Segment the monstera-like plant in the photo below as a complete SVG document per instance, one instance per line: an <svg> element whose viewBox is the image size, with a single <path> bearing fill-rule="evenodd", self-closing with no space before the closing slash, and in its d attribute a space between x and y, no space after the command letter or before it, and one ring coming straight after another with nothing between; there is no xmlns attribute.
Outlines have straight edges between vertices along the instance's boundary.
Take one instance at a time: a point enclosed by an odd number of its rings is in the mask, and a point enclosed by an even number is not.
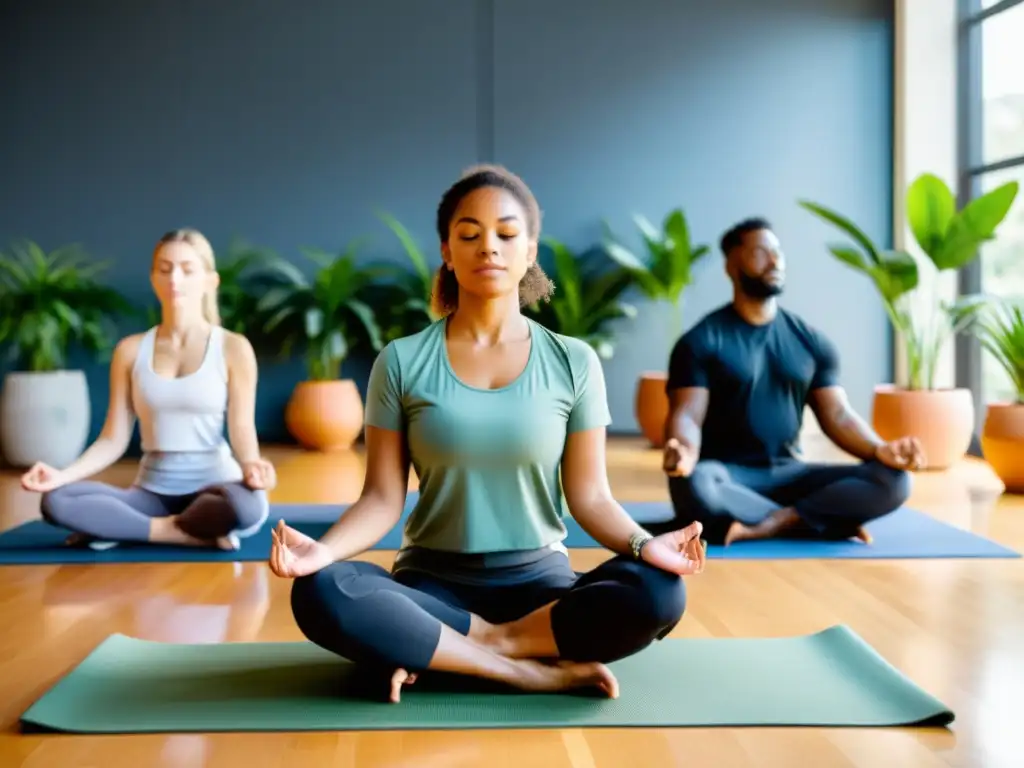
<svg viewBox="0 0 1024 768"><path fill-rule="evenodd" d="M692 241L689 224L682 209L676 208L668 213L660 230L643 216L634 216L634 221L640 232L646 255L636 254L617 240L608 227L604 245L606 252L628 272L641 292L652 301L667 303L672 307L673 322L668 334L669 348L665 354L666 365L670 350L683 330L683 299L686 289L694 282L696 265L709 253L710 247L705 244L696 244ZM664 371L647 371L640 374L636 391L635 414L644 435L653 446L660 447L664 441L664 428L668 415L669 405L665 387L667 375Z"/></svg>
<svg viewBox="0 0 1024 768"><path fill-rule="evenodd" d="M964 301L941 300L937 277L944 272L956 272L972 261L986 242L992 241L1019 193L1017 181L1008 183L975 198L958 210L956 198L946 183L933 174L922 174L907 188L905 205L909 229L924 259L920 260L908 252L882 248L851 220L818 203L802 201L801 206L845 234L849 242L829 244L828 251L843 264L868 278L873 283L902 345L906 364L906 378L893 385L876 386L873 410L874 429L886 440L916 433L923 444L929 468L944 468L961 458L969 448L975 421L973 398L969 390L962 388L941 389L935 386L936 365L952 337L966 326L970 315L964 311ZM922 266L931 272L929 281L922 280Z"/></svg>

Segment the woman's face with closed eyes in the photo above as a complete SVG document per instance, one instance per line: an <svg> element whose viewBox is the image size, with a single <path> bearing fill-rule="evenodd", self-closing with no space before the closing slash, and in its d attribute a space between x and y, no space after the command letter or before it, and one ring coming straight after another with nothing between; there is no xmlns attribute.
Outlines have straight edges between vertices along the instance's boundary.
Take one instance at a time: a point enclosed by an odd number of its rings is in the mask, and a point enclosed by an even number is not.
<svg viewBox="0 0 1024 768"><path fill-rule="evenodd" d="M495 298L510 294L518 295L519 284L528 269L536 260L537 243L529 238L526 211L513 194L501 188L483 187L470 192L460 202L450 222L448 242L442 244L442 257L447 268L453 270L461 290L483 298Z"/></svg>

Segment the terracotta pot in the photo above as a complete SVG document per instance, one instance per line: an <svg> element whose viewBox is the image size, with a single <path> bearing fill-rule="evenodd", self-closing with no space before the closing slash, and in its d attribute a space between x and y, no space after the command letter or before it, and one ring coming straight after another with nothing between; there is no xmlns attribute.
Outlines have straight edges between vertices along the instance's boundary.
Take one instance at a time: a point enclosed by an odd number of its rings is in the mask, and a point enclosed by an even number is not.
<svg viewBox="0 0 1024 768"><path fill-rule="evenodd" d="M313 450L326 452L350 449L362 430L364 412L361 397L354 381L347 380L307 381L299 383L294 390L286 408L285 421L289 432L305 447Z"/></svg>
<svg viewBox="0 0 1024 768"><path fill-rule="evenodd" d="M1007 493L1020 494L1024 493L1024 404L1016 403L991 403L987 407L981 438L983 456L1006 487Z"/></svg>
<svg viewBox="0 0 1024 768"><path fill-rule="evenodd" d="M660 372L645 372L639 378L636 391L635 408L635 416L643 434L653 447L660 448L664 445L664 434L665 424L669 414L669 401L665 390L668 374Z"/></svg>
<svg viewBox="0 0 1024 768"><path fill-rule="evenodd" d="M885 441L909 436L918 437L925 453L926 470L946 469L962 459L969 449L975 423L974 399L970 390L965 388L930 390L909 390L886 384L875 387L872 422L875 430Z"/></svg>

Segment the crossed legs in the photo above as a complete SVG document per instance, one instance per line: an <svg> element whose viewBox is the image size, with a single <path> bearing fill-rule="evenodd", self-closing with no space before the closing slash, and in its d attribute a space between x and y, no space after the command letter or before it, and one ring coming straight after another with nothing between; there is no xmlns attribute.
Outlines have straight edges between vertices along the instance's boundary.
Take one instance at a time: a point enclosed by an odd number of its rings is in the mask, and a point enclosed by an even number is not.
<svg viewBox="0 0 1024 768"><path fill-rule="evenodd" d="M618 696L617 682L604 664L632 654L664 636L678 623L685 609L685 591L682 578L618 556L580 577L566 567L560 574L547 573L524 585L475 586L449 582L424 575L399 573L396 578L376 564L344 560L294 582L291 598L293 614L300 629L311 642L362 665L393 671L390 699L397 701L402 683L426 669L490 679L528 690L542 691L595 686L610 696Z"/></svg>
<svg viewBox="0 0 1024 768"><path fill-rule="evenodd" d="M898 509L910 495L910 474L873 461L856 464L819 464L794 460L772 467L729 465L709 460L699 462L690 476L685 478L669 477L669 488L678 524L698 520L703 523L705 535L710 542L719 544L753 538L764 538L781 535L807 535L830 539L857 537L868 540L863 526Z"/></svg>
<svg viewBox="0 0 1024 768"><path fill-rule="evenodd" d="M83 537L106 541L131 541L231 548L231 535L248 536L265 521L269 508L265 494L248 488L239 482L210 486L197 493L180 496L165 496L137 487L121 488L97 481L79 481L43 494L41 509L42 517L52 524L66 528Z"/></svg>

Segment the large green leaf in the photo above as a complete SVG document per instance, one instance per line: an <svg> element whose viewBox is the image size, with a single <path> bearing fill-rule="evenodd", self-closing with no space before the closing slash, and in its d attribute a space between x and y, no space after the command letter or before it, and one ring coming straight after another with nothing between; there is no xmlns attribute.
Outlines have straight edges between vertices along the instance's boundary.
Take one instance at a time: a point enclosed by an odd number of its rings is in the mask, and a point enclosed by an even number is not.
<svg viewBox="0 0 1024 768"><path fill-rule="evenodd" d="M930 250L922 247L939 270L953 270L961 268L976 257L981 246L995 238L995 231L1004 220L1012 206L1020 185L1016 182L1009 182L972 200L954 217L943 241Z"/></svg>
<svg viewBox="0 0 1024 768"><path fill-rule="evenodd" d="M831 245L828 250L839 260L848 266L863 273L870 274L870 269L863 256L856 250L845 246Z"/></svg>
<svg viewBox="0 0 1024 768"><path fill-rule="evenodd" d="M849 219L826 207L810 201L799 201L801 206L843 231L863 248L870 261L877 265L881 263L881 258L878 247L874 243L860 228Z"/></svg>
<svg viewBox="0 0 1024 768"><path fill-rule="evenodd" d="M926 173L919 176L908 188L906 196L906 213L908 224L916 240L923 251L928 254L937 253L941 248L951 224L956 214L956 203L954 194L940 178L933 174Z"/></svg>
<svg viewBox="0 0 1024 768"><path fill-rule="evenodd" d="M917 263L910 254L900 251L884 251L879 254L881 261L879 265L869 267L869 272L883 296L890 302L894 302L900 297L916 288L919 281L919 271Z"/></svg>

